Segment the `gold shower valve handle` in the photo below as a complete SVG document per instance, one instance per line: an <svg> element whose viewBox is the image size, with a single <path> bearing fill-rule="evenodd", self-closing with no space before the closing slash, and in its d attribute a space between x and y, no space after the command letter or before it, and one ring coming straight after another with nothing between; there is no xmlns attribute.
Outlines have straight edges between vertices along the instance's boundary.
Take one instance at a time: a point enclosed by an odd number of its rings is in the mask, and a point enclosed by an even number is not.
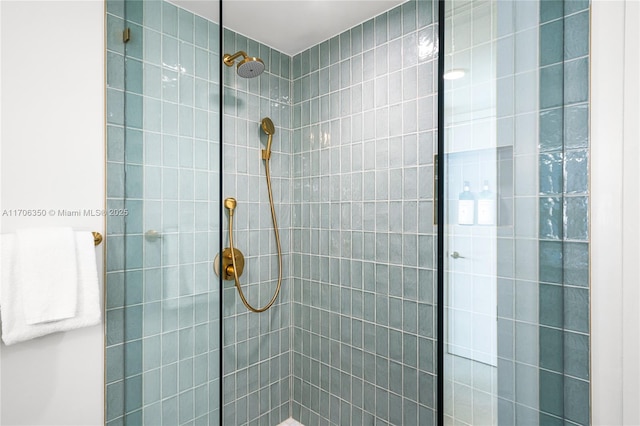
<svg viewBox="0 0 640 426"><path fill-rule="evenodd" d="M234 280L234 269L231 252L231 249L228 247L222 251L221 266L222 276L223 280ZM244 268L245 263L244 256L240 250L234 247L235 256L235 260L237 269L237 274L239 278L242 275ZM218 269L220 264L218 255L214 262L216 274L220 276L220 270Z"/></svg>

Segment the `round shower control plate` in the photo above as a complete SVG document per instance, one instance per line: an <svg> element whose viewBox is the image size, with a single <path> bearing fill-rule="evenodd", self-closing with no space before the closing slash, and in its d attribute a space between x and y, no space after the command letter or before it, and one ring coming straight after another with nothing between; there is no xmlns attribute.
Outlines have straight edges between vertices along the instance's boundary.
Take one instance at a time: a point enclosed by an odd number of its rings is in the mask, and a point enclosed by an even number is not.
<svg viewBox="0 0 640 426"><path fill-rule="evenodd" d="M217 254L214 260L214 270L216 275L220 276L220 267L222 266L223 275L222 276L223 280L234 280L233 262L232 260L231 249L227 247L222 251L222 262L220 262L220 254ZM240 277L243 273L245 261L243 253L238 248L234 248L237 271L237 276Z"/></svg>

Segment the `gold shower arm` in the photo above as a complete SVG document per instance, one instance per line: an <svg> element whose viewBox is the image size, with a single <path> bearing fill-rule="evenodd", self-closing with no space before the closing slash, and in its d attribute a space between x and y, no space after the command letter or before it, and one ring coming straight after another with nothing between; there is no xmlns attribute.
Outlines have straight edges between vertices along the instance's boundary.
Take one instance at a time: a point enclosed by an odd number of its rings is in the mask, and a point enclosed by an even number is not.
<svg viewBox="0 0 640 426"><path fill-rule="evenodd" d="M224 54L223 59L224 64L230 67L234 65L235 58L236 59L241 56L246 59L247 58L247 54L243 51L238 51L238 52L232 55L231 55L227 53Z"/></svg>

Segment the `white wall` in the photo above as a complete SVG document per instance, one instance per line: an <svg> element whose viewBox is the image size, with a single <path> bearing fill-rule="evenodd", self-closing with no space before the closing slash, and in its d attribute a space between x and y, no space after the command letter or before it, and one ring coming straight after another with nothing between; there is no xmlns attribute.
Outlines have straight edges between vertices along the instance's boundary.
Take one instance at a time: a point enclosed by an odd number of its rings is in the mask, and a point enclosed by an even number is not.
<svg viewBox="0 0 640 426"><path fill-rule="evenodd" d="M0 214L6 209L101 209L105 207L104 178L104 3L100 0L70 1L21 1L1 0L0 5L0 88L1 98L0 121L0 152L1 170ZM103 326L65 332L10 346L0 345L0 425L103 425ZM42 218L0 216L0 232L7 233L18 228L65 225L78 229L104 232L104 217L64 217L48 215ZM102 278L103 246L97 249L99 274Z"/></svg>
<svg viewBox="0 0 640 426"><path fill-rule="evenodd" d="M591 106L591 219L592 387L592 417L594 425L640 425L640 161L640 3L636 0L593 0L592 5Z"/></svg>

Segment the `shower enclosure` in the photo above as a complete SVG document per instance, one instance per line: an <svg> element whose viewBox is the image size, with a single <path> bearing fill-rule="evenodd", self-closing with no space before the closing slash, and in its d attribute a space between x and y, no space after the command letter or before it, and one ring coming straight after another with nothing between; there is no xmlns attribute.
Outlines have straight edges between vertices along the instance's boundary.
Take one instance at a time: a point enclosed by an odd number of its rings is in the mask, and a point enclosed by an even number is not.
<svg viewBox="0 0 640 426"><path fill-rule="evenodd" d="M304 425L589 424L588 179L587 91L589 3L581 1L371 1L372 13L293 52L254 35L248 16L258 16L274 32L283 31L267 2L107 1L107 207L127 209L127 217L108 217L106 303L106 423L113 424L180 425L184 424L277 425L291 417ZM325 2L335 11L348 12L351 2ZM308 2L292 2L290 14L303 5Z"/></svg>

